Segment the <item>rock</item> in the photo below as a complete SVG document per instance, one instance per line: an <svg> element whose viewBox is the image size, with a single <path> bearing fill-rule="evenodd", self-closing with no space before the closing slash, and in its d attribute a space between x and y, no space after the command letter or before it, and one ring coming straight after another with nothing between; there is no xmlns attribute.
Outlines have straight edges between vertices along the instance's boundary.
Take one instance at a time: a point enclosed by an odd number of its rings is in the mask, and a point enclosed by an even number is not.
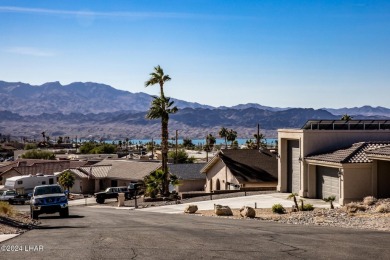
<svg viewBox="0 0 390 260"><path fill-rule="evenodd" d="M242 217L249 218L254 218L256 216L256 212L252 207L244 206L240 209L240 214Z"/></svg>
<svg viewBox="0 0 390 260"><path fill-rule="evenodd" d="M232 216L233 214L231 209L229 208L231 207L219 205L215 205L214 208L215 214L218 216Z"/></svg>
<svg viewBox="0 0 390 260"><path fill-rule="evenodd" d="M185 213L194 214L198 209L197 205L190 205L186 206L186 207L184 211Z"/></svg>

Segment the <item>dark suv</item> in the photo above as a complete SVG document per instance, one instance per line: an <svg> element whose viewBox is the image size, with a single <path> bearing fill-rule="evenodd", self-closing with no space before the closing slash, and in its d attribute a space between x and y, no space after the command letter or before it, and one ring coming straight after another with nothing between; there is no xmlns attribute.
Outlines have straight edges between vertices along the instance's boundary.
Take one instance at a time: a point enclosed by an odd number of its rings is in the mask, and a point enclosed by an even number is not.
<svg viewBox="0 0 390 260"><path fill-rule="evenodd" d="M45 185L37 186L34 188L30 202L30 206L31 218L38 219L38 216L45 213L50 214L59 212L61 217L68 217L69 213L68 202L67 197L60 186L55 184L56 185Z"/></svg>

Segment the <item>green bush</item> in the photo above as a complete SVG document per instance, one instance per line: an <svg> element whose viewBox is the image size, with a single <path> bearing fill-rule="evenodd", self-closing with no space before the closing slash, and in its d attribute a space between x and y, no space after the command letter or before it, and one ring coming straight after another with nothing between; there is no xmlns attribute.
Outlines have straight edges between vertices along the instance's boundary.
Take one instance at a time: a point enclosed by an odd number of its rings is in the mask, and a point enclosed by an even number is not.
<svg viewBox="0 0 390 260"><path fill-rule="evenodd" d="M284 207L280 204L274 204L272 207L272 212L275 213L280 214L284 214L286 211Z"/></svg>
<svg viewBox="0 0 390 260"><path fill-rule="evenodd" d="M304 204L302 209L302 207L300 207L301 212L302 211L313 211L314 210L314 206L311 204Z"/></svg>
<svg viewBox="0 0 390 260"><path fill-rule="evenodd" d="M56 157L55 157L54 153L48 151L38 150L28 150L28 151L24 153L21 157L24 159L42 159L51 160L55 160Z"/></svg>
<svg viewBox="0 0 390 260"><path fill-rule="evenodd" d="M37 149L37 145L33 143L29 143L25 145L24 150L28 150Z"/></svg>
<svg viewBox="0 0 390 260"><path fill-rule="evenodd" d="M86 142L81 145L80 149L80 153L83 154L111 154L116 152L116 146L112 144L105 144L107 143L100 144L90 141L91 142Z"/></svg>

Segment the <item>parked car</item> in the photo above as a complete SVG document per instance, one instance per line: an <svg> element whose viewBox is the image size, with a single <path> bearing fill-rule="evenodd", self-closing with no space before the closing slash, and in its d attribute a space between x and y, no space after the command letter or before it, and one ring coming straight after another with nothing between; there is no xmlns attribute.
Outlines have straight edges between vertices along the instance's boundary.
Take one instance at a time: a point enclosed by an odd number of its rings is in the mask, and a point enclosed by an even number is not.
<svg viewBox="0 0 390 260"><path fill-rule="evenodd" d="M9 203L9 200L14 198L17 194L15 190L6 190L4 191L0 191L0 201L8 201Z"/></svg>
<svg viewBox="0 0 390 260"><path fill-rule="evenodd" d="M130 196L129 198L129 191L127 187L110 187L105 190L106 191L96 193L94 194L97 203L102 204L104 203L106 199L114 198L118 199L118 194L120 193L124 193L125 195L125 199L129 199L132 197Z"/></svg>
<svg viewBox="0 0 390 260"><path fill-rule="evenodd" d="M27 194L19 194L17 193L14 197L9 199L9 204L19 204L24 205L25 203L30 201L31 198L32 197Z"/></svg>
<svg viewBox="0 0 390 260"><path fill-rule="evenodd" d="M37 186L34 188L30 202L30 208L31 218L38 219L38 215L46 213L47 214L59 213L61 217L68 217L69 213L68 202L67 197L62 189L59 185L55 184L53 185L45 185Z"/></svg>

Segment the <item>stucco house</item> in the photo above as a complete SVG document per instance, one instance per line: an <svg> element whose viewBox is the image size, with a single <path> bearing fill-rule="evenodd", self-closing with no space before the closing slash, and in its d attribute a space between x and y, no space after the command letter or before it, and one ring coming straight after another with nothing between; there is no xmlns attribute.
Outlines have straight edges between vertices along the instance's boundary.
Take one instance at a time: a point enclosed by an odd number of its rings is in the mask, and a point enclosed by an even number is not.
<svg viewBox="0 0 390 260"><path fill-rule="evenodd" d="M47 160L25 159L18 159L18 160L7 165L0 167L0 184L3 186L7 178L18 176L27 175L35 175L39 173L47 175L53 174L56 172L60 172L69 168L78 167L86 164L87 162L82 161L78 161L60 160L62 161L54 160Z"/></svg>
<svg viewBox="0 0 390 260"><path fill-rule="evenodd" d="M206 174L205 192L214 192L220 190L254 190L264 188L276 188L277 182L277 160L276 155L266 150L241 149L237 150L222 149L202 168L201 173Z"/></svg>
<svg viewBox="0 0 390 260"><path fill-rule="evenodd" d="M316 198L323 198L334 194L341 205L352 201L359 200L368 195L379 197L385 196L390 187L389 176L384 169L389 169L388 162L389 158L378 153L390 144L390 121L384 120L310 120L300 129L278 129L278 140L278 191L298 193L301 197Z"/></svg>
<svg viewBox="0 0 390 260"><path fill-rule="evenodd" d="M175 175L179 178L180 184L174 189L178 192L200 191L204 191L204 189L206 182L206 176L200 173L201 169L207 164L204 163L192 163L188 164L169 164L168 167L170 173Z"/></svg>
<svg viewBox="0 0 390 260"><path fill-rule="evenodd" d="M133 183L141 181L152 172L161 168L161 163L126 160L102 160L102 161L93 165L69 169L75 177L75 183L71 190L74 193L92 193L100 191L110 187L128 186L129 183Z"/></svg>

